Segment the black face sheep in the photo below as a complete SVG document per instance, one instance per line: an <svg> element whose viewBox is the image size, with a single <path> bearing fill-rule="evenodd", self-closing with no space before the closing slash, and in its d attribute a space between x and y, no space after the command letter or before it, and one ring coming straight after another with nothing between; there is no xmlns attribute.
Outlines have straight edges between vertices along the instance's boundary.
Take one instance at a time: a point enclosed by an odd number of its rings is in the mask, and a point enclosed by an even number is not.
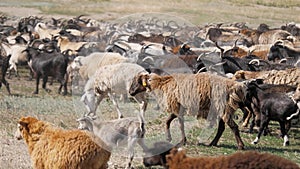
<svg viewBox="0 0 300 169"><path fill-rule="evenodd" d="M37 119L32 117L22 117L18 123L18 129L15 136L19 139L24 139L28 147L29 152L33 166L36 169L97 169L104 169L107 167L107 163L110 158L110 150L108 146L100 139L91 133L85 131L77 130L64 130L57 128L46 122Z"/></svg>
<svg viewBox="0 0 300 169"><path fill-rule="evenodd" d="M131 163L134 157L134 148L137 142L145 152L148 148L144 143L144 133L145 135L144 123L141 118L137 118L129 117L115 120L107 121L100 121L100 119L93 119L87 116L81 118L77 120L79 123L79 129L83 130L87 130L93 132L97 136L103 140L110 148L114 148L127 142L128 148L128 160L126 168L131 168Z"/></svg>
<svg viewBox="0 0 300 169"><path fill-rule="evenodd" d="M207 73L201 73L197 74L176 74L164 76L160 76L156 74L140 74L136 76L132 83L130 90L130 94L133 96L141 92L148 91L152 92L163 110L167 111L170 115L166 122L166 132L167 140L171 142L170 123L177 117L179 121L182 139L181 140L182 145L186 142L186 138L184 128L184 119L183 117L186 111L198 117L207 118L209 114L216 118L212 120L218 120L218 130L216 136L210 144L210 146L216 146L225 128L225 123L230 127L236 138L238 148L243 150L244 145L240 137L237 124L233 121L232 116L235 110L239 108L239 104L243 102L246 92L246 85L220 76Z"/></svg>
<svg viewBox="0 0 300 169"><path fill-rule="evenodd" d="M163 142L155 142L153 147L149 148L143 160L144 165L147 167L159 165L169 169L192 169L196 168L203 169L225 169L240 168L247 169L268 168L277 169L286 168L295 169L299 169L299 166L293 162L281 157L272 154L266 153L260 153L255 151L251 151L237 152L229 155L215 156L208 157L208 156L191 157L187 156L185 151L169 143Z"/></svg>

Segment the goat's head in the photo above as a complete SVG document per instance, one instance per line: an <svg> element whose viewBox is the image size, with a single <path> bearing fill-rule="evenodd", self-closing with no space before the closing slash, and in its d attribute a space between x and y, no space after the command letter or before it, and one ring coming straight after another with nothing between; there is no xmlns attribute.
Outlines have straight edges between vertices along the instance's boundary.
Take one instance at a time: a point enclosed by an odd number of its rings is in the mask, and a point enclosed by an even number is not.
<svg viewBox="0 0 300 169"><path fill-rule="evenodd" d="M86 116L81 118L80 118L76 120L79 124L78 129L83 130L93 131L93 126L92 121L96 119L88 116Z"/></svg>
<svg viewBox="0 0 300 169"><path fill-rule="evenodd" d="M300 102L300 84L299 84L293 96L293 98L296 102Z"/></svg>
<svg viewBox="0 0 300 169"><path fill-rule="evenodd" d="M288 57L288 56L285 50L285 46L281 45L283 44L278 44L281 42L277 42L277 44L276 42L273 46L272 45L268 54L268 60L271 61L275 61L277 59L281 60L282 59Z"/></svg>

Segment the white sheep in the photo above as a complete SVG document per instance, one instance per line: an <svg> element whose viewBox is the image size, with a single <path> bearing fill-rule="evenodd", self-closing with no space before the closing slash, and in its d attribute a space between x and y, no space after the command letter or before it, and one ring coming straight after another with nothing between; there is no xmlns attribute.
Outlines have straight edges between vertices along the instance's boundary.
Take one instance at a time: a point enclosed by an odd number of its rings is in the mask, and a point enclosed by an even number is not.
<svg viewBox="0 0 300 169"><path fill-rule="evenodd" d="M134 155L134 148L137 142L142 148L144 152L148 150L148 149L144 142L144 136L145 132L144 127L144 123L141 118L130 117L119 119L108 121L100 121L99 119L95 120L90 117L86 116L78 119L79 125L78 129L91 131L108 145L112 150L118 146L123 145L127 143L128 157L128 162L126 168L130 168Z"/></svg>
<svg viewBox="0 0 300 169"><path fill-rule="evenodd" d="M113 95L113 94L122 95L128 95L129 89L132 81L134 77L138 74L148 74L148 72L142 67L136 64L132 63L119 63L112 65L108 65L98 68L93 77L89 79L85 86L84 92L85 92L81 98L81 101L84 102L87 108L88 112L86 115L95 115L98 104L99 105L103 98L108 96L116 107L118 114L118 118L122 118L123 116ZM147 101L145 97L145 92L141 92L133 97L138 104L139 102L141 117L144 118L144 113L146 109L147 105ZM95 94L98 96L96 101Z"/></svg>

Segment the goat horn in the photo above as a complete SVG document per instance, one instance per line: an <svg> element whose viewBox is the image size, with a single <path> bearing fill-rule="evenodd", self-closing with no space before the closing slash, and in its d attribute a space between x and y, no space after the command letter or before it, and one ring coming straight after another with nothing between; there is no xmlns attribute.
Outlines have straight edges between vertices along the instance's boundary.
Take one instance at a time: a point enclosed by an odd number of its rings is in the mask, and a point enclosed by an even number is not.
<svg viewBox="0 0 300 169"><path fill-rule="evenodd" d="M284 58L280 60L279 63L283 63L287 61L287 60L288 59Z"/></svg>
<svg viewBox="0 0 300 169"><path fill-rule="evenodd" d="M260 63L260 60L258 59L254 59L252 60L247 64L253 64L257 63L259 67Z"/></svg>

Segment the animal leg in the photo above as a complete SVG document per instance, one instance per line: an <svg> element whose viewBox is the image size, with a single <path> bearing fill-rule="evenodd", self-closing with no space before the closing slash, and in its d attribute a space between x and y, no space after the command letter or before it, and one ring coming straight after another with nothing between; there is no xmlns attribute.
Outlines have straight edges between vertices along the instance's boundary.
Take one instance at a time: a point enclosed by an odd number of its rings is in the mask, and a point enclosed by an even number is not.
<svg viewBox="0 0 300 169"><path fill-rule="evenodd" d="M234 134L238 145L238 149L242 150L243 148L244 150L244 144L240 136L238 126L234 121L232 118L230 118L227 123L227 124L231 129Z"/></svg>
<svg viewBox="0 0 300 169"><path fill-rule="evenodd" d="M38 94L39 90L38 92L39 88L38 90L39 86L40 75L37 75L36 80L36 89L34 93L34 94Z"/></svg>
<svg viewBox="0 0 300 169"><path fill-rule="evenodd" d="M172 138L170 132L170 125L174 118L175 119L177 116L176 115L172 113L173 114L170 114L166 121L166 140L170 142L171 142Z"/></svg>
<svg viewBox="0 0 300 169"><path fill-rule="evenodd" d="M221 136L225 129L225 124L223 120L221 118L218 124L218 128L217 133L215 137L209 145L210 146L216 146Z"/></svg>
<svg viewBox="0 0 300 169"><path fill-rule="evenodd" d="M285 123L281 121L280 122L279 121L280 125L281 134L284 140L283 146L285 146L289 145L289 142L287 134L285 127Z"/></svg>
<svg viewBox="0 0 300 169"><path fill-rule="evenodd" d="M255 140L250 143L255 144L257 144L258 143L262 133L263 133L264 130L267 125L268 125L269 121L270 120L266 119L266 117L262 116L261 122L258 134Z"/></svg>
<svg viewBox="0 0 300 169"><path fill-rule="evenodd" d="M113 95L109 92L108 91L108 95L111 100L116 108L117 109L118 117L119 119L123 118L123 115L120 110L118 104L115 99Z"/></svg>
<svg viewBox="0 0 300 169"><path fill-rule="evenodd" d="M45 91L49 93L51 90L46 88L46 84L48 80L48 76L46 74L43 78L43 82L42 87Z"/></svg>
<svg viewBox="0 0 300 169"><path fill-rule="evenodd" d="M137 141L138 140L134 137L129 136L128 139L128 162L126 168L126 169L130 169L131 167L131 163L134 157L134 147Z"/></svg>
<svg viewBox="0 0 300 169"><path fill-rule="evenodd" d="M137 94L134 98L137 103L139 103L139 105L141 116L143 119L143 121L145 121L144 116L148 103L146 99L147 98L145 98L143 93L139 93L141 94Z"/></svg>

